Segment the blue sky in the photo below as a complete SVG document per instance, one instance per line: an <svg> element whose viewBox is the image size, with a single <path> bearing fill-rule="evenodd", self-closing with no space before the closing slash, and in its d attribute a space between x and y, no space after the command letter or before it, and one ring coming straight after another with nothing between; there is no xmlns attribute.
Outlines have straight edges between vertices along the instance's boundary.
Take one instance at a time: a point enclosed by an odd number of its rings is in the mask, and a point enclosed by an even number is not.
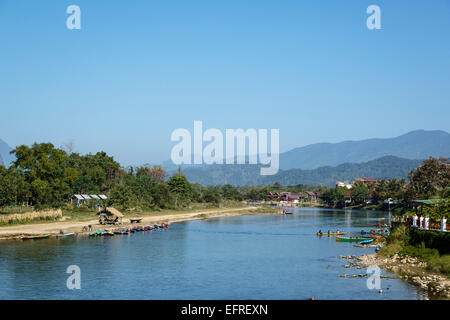
<svg viewBox="0 0 450 320"><path fill-rule="evenodd" d="M419 1L339 0L332 1L250 0L80 1L38 1L0 0L0 138L12 145L49 141L58 146L74 139L76 152L84 153L104 150L124 164L156 163L170 158L170 134L177 128L193 129L193 120L202 120L204 128L280 128L280 152L312 143L395 136L417 129L438 129L450 131L450 0ZM66 9L71 3L81 7L81 30L68 30ZM366 9L371 3L381 7L381 30L368 30Z"/></svg>

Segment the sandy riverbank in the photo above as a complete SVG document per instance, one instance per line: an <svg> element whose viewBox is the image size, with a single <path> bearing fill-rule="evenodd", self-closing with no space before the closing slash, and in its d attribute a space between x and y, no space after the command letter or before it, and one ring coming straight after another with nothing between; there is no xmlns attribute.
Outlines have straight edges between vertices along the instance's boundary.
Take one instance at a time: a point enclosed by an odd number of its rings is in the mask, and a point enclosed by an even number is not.
<svg viewBox="0 0 450 320"><path fill-rule="evenodd" d="M114 226L106 226L98 224L98 219L94 219L87 221L59 221L48 223L26 224L0 227L0 240L21 238L24 235L52 234L57 233L62 229L65 233L74 232L80 235L85 235L89 232L82 232L83 226L92 225L93 230L108 228L114 228ZM142 221L138 225L142 225L165 222L169 223L184 221L188 220L203 219L215 217L244 215L269 214L256 211L259 207L242 207L238 208L222 208L199 211L190 212L156 213L149 215L142 216ZM130 219L124 218L124 223L120 226L126 227L131 224L126 222ZM274 209L273 215L277 213L277 209Z"/></svg>

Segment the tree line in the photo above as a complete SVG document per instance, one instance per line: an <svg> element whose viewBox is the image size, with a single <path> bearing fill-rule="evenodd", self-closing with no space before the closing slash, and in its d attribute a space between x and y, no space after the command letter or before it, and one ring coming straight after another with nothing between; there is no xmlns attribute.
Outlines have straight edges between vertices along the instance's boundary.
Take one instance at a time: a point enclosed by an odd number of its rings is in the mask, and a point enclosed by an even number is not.
<svg viewBox="0 0 450 320"><path fill-rule="evenodd" d="M377 205L382 203L387 199L391 198L399 203L406 203L411 200L423 200L436 198L449 200L450 196L450 163L448 159L444 158L437 159L432 158L423 161L423 164L410 172L408 177L409 183L404 179L396 179L388 180L384 179L376 181L376 183L364 183L360 181L355 182L350 190L345 187L338 186L334 188L327 188L320 196L323 202L334 207L343 207L347 204L350 205L373 204ZM445 213L442 208L448 206L447 201L443 201L439 206L437 204L435 210ZM431 212L433 206L430 206L426 209Z"/></svg>
<svg viewBox="0 0 450 320"><path fill-rule="evenodd" d="M36 208L53 207L60 207L67 204L74 194L108 194L107 205L114 205L124 209L138 207L145 209L152 208L175 208L188 206L193 203L209 203L217 206L224 201L259 200L263 199L270 188L266 187L238 187L229 185L210 186L206 187L196 183L190 183L181 169L169 175L162 166L156 165L151 166L147 164L140 167L122 167L113 157L102 151L95 154L82 155L56 147L50 143L36 143L31 146L21 145L10 152L17 158L9 168L0 165L0 208L10 206L32 206Z"/></svg>
<svg viewBox="0 0 450 320"><path fill-rule="evenodd" d="M68 203L73 194L108 194L108 203L125 209L135 207L146 208L171 208L186 207L193 203L208 203L218 206L222 201L269 200L267 193L272 192L294 192L315 191L326 204L339 207L344 205L350 194L352 204L361 204L370 199L378 203L388 198L404 201L415 199L427 199L440 196L445 198L449 197L450 164L448 160L430 158L409 174L409 184L404 179L380 180L372 185L356 182L351 190L344 187L328 188L321 186L310 187L306 185L282 186L279 182L263 186L235 186L228 184L207 187L197 183L190 183L181 169L169 175L162 166L146 164L140 167L123 167L111 156L104 152L83 155L59 148L50 143L36 143L31 146L20 145L12 151L16 159L8 169L0 165L0 207L30 205L37 207L60 207Z"/></svg>

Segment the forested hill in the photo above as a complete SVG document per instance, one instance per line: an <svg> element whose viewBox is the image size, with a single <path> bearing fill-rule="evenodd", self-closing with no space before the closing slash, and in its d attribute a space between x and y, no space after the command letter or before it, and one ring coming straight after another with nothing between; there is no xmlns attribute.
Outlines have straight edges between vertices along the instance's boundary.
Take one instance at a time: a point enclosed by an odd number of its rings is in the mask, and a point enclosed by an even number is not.
<svg viewBox="0 0 450 320"><path fill-rule="evenodd" d="M410 160L425 159L432 157L438 158L443 157L450 158L450 134L445 131L439 130L428 131L424 130L415 130L397 137L381 139L377 138L355 141L345 141L337 143L318 143L296 148L280 154L280 168L284 170L295 169L301 169L308 170L326 166L336 166L347 163L361 163L370 161L387 156L393 156ZM170 160L163 163L163 166L167 168L169 172L177 170L178 166L173 164ZM204 165L182 165L183 169L202 167Z"/></svg>
<svg viewBox="0 0 450 320"><path fill-rule="evenodd" d="M345 163L358 163L370 161L385 156L390 155L407 159L425 159L431 156L436 158L443 157L450 157L450 134L445 131L437 130L430 131L422 130L416 130L394 138L382 139L369 139L357 141L346 141L338 143L318 143L293 149L287 152L280 154L280 168L285 170L297 168L302 169L314 169L323 166L334 166Z"/></svg>
<svg viewBox="0 0 450 320"><path fill-rule="evenodd" d="M184 171L189 181L207 185L229 184L236 185L263 185L272 184L278 181L283 185L295 185L299 184L333 186L336 181L352 181L359 177L366 177L378 179L407 178L409 172L419 166L423 162L420 160L413 160L405 159L393 156L386 156L381 158L363 163L345 163L334 167L330 166L326 166L311 170L294 169L286 170L280 170L276 175L268 176L260 176L260 165L213 165L200 168L186 168Z"/></svg>

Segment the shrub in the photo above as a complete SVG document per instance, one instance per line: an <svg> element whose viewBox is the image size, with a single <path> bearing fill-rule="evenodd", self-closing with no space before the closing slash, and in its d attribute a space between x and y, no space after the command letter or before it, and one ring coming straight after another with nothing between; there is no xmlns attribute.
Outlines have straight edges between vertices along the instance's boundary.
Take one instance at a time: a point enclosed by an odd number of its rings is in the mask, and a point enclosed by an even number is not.
<svg viewBox="0 0 450 320"><path fill-rule="evenodd" d="M447 276L450 276L450 255L445 255L433 260L428 263L427 269L432 272L442 273L443 274Z"/></svg>
<svg viewBox="0 0 450 320"><path fill-rule="evenodd" d="M402 225L397 228L393 230L386 240L388 245L389 244L396 242L398 242L403 245L406 245L409 241L410 238L406 226Z"/></svg>
<svg viewBox="0 0 450 320"><path fill-rule="evenodd" d="M429 231L418 230L411 228L409 231L409 244L413 246L420 246L423 242L425 245L425 247L437 249L441 255L450 254L450 233L437 232Z"/></svg>
<svg viewBox="0 0 450 320"><path fill-rule="evenodd" d="M429 261L434 259L439 258L439 251L436 249L426 248L424 243L420 244L422 245L416 247L412 246L408 246L403 249L400 253L404 255L406 255L419 258L421 260L425 261Z"/></svg>
<svg viewBox="0 0 450 320"><path fill-rule="evenodd" d="M394 255L394 254L398 254L403 248L402 244L398 242L395 242L383 247L378 253L381 255L388 257L390 257Z"/></svg>

